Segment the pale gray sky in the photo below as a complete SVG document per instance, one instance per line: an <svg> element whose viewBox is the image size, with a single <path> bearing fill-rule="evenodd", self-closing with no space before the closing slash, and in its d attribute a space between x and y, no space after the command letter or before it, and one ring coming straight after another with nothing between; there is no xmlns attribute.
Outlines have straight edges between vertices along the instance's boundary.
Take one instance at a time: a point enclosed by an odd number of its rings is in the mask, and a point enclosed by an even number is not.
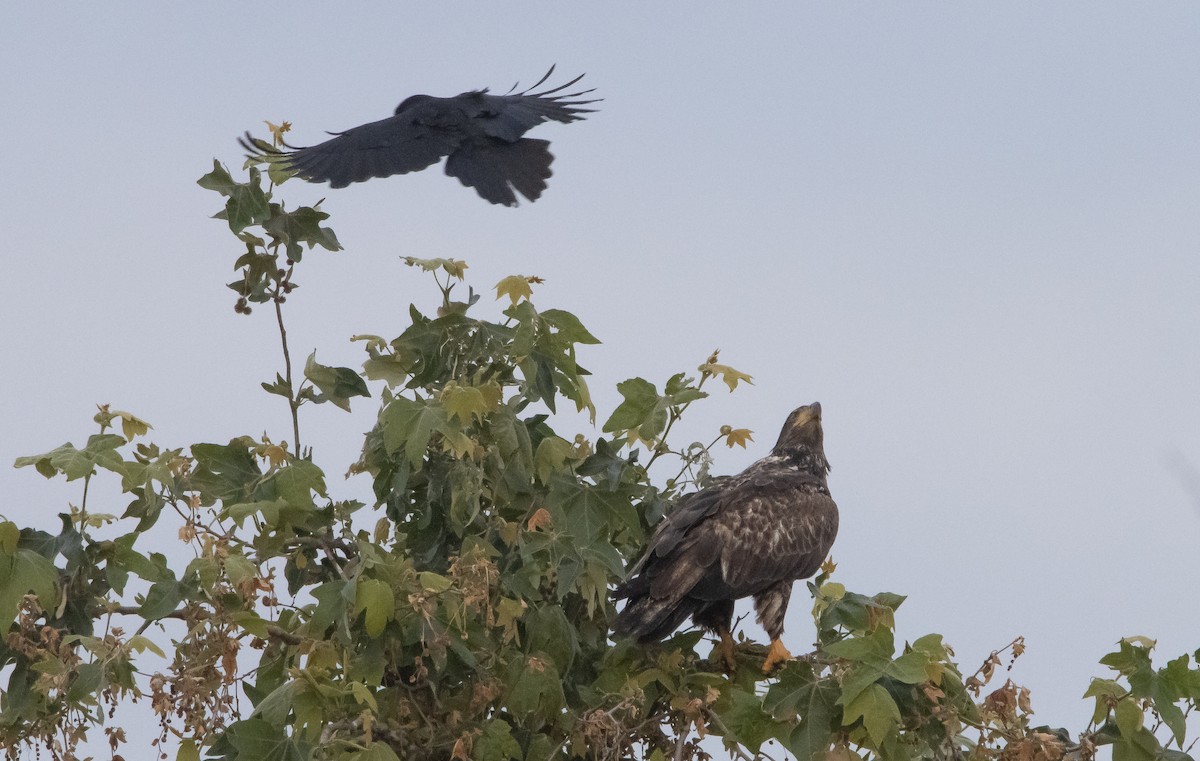
<svg viewBox="0 0 1200 761"><path fill-rule="evenodd" d="M164 446L287 430L284 406L255 389L279 367L274 326L263 308L247 319L232 312L234 241L212 215L220 199L194 185L216 157L236 169L241 159L233 138L267 120L293 120L295 144L388 115L403 97L534 82L555 61L563 78L582 72L606 101L587 122L538 128L557 157L549 189L536 205L491 207L436 169L338 190L289 182L283 194L293 205L322 198L346 251L306 255L288 320L295 353L318 349L324 363L358 364L352 333L398 334L410 301L431 310L434 292L399 256L467 258L477 290L515 272L545 276L534 303L573 310L604 343L581 356L603 416L616 404L615 383L635 374L659 383L721 346L725 362L754 375L756 386L716 397L686 421L685 436L707 439L725 422L757 431L752 450L722 453L716 471L734 472L767 450L788 410L815 399L824 403L832 491L842 509L838 578L856 591L909 593L899 621L902 636L943 632L969 668L1020 633L1029 645L1013 676L1031 687L1041 720L1081 727L1091 710L1080 697L1102 654L1123 634L1158 637L1164 657L1199 647L1200 509L1179 467L1200 468L1200 6L1190 2L896 3L299 4L7 4L0 14L1 212L4 234L0 489L7 518L44 526L77 493L7 463L92 433L93 403L108 402L149 419ZM374 404L358 402L354 415L314 407L304 421L320 464L335 477L354 459ZM806 595L796 591L787 639L800 647L812 635ZM336 481L340 496L369 495L367 481ZM125 506L113 487L92 495L118 514Z"/></svg>

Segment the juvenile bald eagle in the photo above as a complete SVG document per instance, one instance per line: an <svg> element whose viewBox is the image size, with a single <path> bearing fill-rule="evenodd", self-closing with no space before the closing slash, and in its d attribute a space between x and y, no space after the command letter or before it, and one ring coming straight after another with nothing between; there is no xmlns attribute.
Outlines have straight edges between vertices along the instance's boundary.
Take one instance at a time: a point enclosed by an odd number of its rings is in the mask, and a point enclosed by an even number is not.
<svg viewBox="0 0 1200 761"><path fill-rule="evenodd" d="M772 640L763 668L767 673L791 656L780 640L793 581L813 575L826 557L838 530L838 511L827 486L828 463L824 454L820 403L798 407L789 416L772 451L739 474L684 498L656 529L642 558L630 570L629 578L615 590L615 597L629 599L616 621L615 632L635 636L641 642L657 641L669 635L690 615L696 624L720 635L720 651L727 667L733 669L734 645L730 630L735 600L752 595L758 620Z"/></svg>
<svg viewBox="0 0 1200 761"><path fill-rule="evenodd" d="M595 110L581 107L598 100L577 100L593 90L561 93L582 79L582 75L562 85L536 93L530 92L544 83L554 70L553 66L541 80L524 91L492 96L486 88L444 98L417 94L402 101L391 117L333 134L334 138L310 147L285 146L283 151L248 135L238 141L254 156L276 156L287 169L309 182L328 182L337 189L359 181L422 170L449 156L444 170L493 204L518 205L514 190L534 202L545 189L553 156L548 149L549 141L521 137L530 129L546 121L572 122Z"/></svg>

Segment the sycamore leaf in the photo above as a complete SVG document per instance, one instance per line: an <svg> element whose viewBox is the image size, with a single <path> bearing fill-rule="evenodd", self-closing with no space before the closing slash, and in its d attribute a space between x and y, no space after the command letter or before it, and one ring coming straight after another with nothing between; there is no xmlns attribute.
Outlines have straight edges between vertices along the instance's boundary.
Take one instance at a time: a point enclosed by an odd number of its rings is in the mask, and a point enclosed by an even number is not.
<svg viewBox="0 0 1200 761"><path fill-rule="evenodd" d="M76 449L70 442L44 454L17 458L13 467L23 467L32 465L47 479L61 472L69 481L88 476L94 473L97 466L119 473L124 471L124 462L116 449L126 443L126 438L116 434L93 434L84 449Z"/></svg>
<svg viewBox="0 0 1200 761"><path fill-rule="evenodd" d="M472 749L472 755L476 761L511 761L522 758L521 746L512 735L510 725L501 718L493 718L484 725L482 734L475 740Z"/></svg>
<svg viewBox="0 0 1200 761"><path fill-rule="evenodd" d="M542 483L547 484L554 473L564 469L566 462L573 457L575 449L572 444L563 439L556 436L552 436L544 439L540 442L535 454L535 468L538 478Z"/></svg>
<svg viewBox="0 0 1200 761"><path fill-rule="evenodd" d="M365 623L367 634L372 638L378 637L383 631L388 621L394 617L395 609L395 601L391 586L379 579L359 579L356 585L355 613L365 612Z"/></svg>
<svg viewBox="0 0 1200 761"><path fill-rule="evenodd" d="M848 726L861 718L869 736L877 749L899 725L901 717L897 704L884 687L874 683L870 688L862 692L844 708L843 725Z"/></svg>
<svg viewBox="0 0 1200 761"><path fill-rule="evenodd" d="M272 136L272 142L275 147L280 147L285 145L285 141L283 135L291 130L292 126L291 122L284 120L281 124L277 125L269 121L263 120Z"/></svg>
<svg viewBox="0 0 1200 761"><path fill-rule="evenodd" d="M700 366L699 369L703 374L713 376L720 376L722 380L729 388L731 392L736 389L739 382L743 381L753 385L752 376L737 370L727 365L709 362Z"/></svg>
<svg viewBox="0 0 1200 761"><path fill-rule="evenodd" d="M350 398L357 396L370 397L369 389L361 376L349 368L324 366L316 362L316 351L308 357L303 374L322 393L313 399L318 403L329 401L346 412L350 411Z"/></svg>
<svg viewBox="0 0 1200 761"><path fill-rule="evenodd" d="M603 432L636 431L637 437L650 442L660 434L665 427L668 415L669 400L659 395L654 385L644 379L637 377L618 383L617 388L625 400L615 409L602 428Z"/></svg>
<svg viewBox="0 0 1200 761"><path fill-rule="evenodd" d="M200 761L199 751L194 740L189 738L182 741L179 747L177 754L176 761Z"/></svg>
<svg viewBox="0 0 1200 761"><path fill-rule="evenodd" d="M395 397L383 411L380 421L384 444L389 453L394 453L402 449L411 467L415 471L420 469L428 444L435 430L442 429L447 421L446 411L440 406L425 400L414 400L403 397Z"/></svg>
<svg viewBox="0 0 1200 761"><path fill-rule="evenodd" d="M464 279L466 270L469 266L465 261L448 258L440 258L424 259L413 257L406 257L402 260L408 266L414 266L428 272L432 272L440 269L460 280Z"/></svg>
<svg viewBox="0 0 1200 761"><path fill-rule="evenodd" d="M0 522L0 553L12 555L16 552L20 537L20 531L16 524L9 521Z"/></svg>
<svg viewBox="0 0 1200 761"><path fill-rule="evenodd" d="M474 420L482 421L485 415L492 411L498 404L498 399L489 388L486 397L483 389L470 386L460 386L457 382L451 381L444 386L440 395L439 400L451 418L456 418L464 425L468 425Z"/></svg>
<svg viewBox="0 0 1200 761"><path fill-rule="evenodd" d="M539 716L552 716L560 711L565 700L562 681L553 659L543 653L519 654L508 668L506 681L508 688L505 698L506 709L520 721L531 718L536 722Z"/></svg>
<svg viewBox="0 0 1200 761"><path fill-rule="evenodd" d="M761 700L754 693L738 690L731 693L729 705L720 711L721 722L727 727L732 736L726 736L726 740L735 740L756 754L764 742L782 733L783 726L763 710Z"/></svg>
<svg viewBox="0 0 1200 761"><path fill-rule="evenodd" d="M740 428L738 429L732 429L725 433L726 440L726 444L730 449L736 445L745 449L748 442L753 442L751 429Z"/></svg>
<svg viewBox="0 0 1200 761"><path fill-rule="evenodd" d="M7 630L8 625L15 617L22 598L29 592L37 595L40 607L51 612L56 609L59 601L58 572L51 561L29 549L21 548L12 553L0 552L0 626Z"/></svg>
<svg viewBox="0 0 1200 761"><path fill-rule="evenodd" d="M112 412L112 415L121 419L122 432L127 441L131 441L137 436L146 434L153 426L128 412L116 410Z"/></svg>
<svg viewBox="0 0 1200 761"><path fill-rule="evenodd" d="M495 285L497 301L504 296L509 297L514 306L522 299L529 300L532 294L530 283L541 281L521 275L513 275L504 278Z"/></svg>

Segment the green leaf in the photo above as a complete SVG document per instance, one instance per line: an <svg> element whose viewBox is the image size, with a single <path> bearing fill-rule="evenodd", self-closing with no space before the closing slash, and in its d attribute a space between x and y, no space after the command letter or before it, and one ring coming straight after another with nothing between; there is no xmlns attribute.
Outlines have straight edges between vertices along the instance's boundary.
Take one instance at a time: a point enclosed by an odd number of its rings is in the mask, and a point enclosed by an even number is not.
<svg viewBox="0 0 1200 761"><path fill-rule="evenodd" d="M32 465L43 475L49 478L58 473L65 475L68 481L92 475L98 466L120 474L124 474L124 462L116 449L127 442L122 436L115 434L95 434L90 437L86 446L82 449L76 449L72 444L68 443L42 455L17 458L13 467L23 467Z"/></svg>
<svg viewBox="0 0 1200 761"><path fill-rule="evenodd" d="M217 501L236 503L246 501L262 474L254 460L251 448L255 443L247 437L231 440L228 445L198 444L192 446L191 451L197 465L191 476L192 485L200 491L204 505Z"/></svg>
<svg viewBox="0 0 1200 761"><path fill-rule="evenodd" d="M335 251L343 249L332 229L319 225L328 218L329 214L314 207L301 207L292 212L286 212L277 206L273 206L271 215L263 224L263 228L271 235L272 239L284 244L288 261L300 262L304 249L301 244L307 244L309 250L318 245L330 251Z"/></svg>
<svg viewBox="0 0 1200 761"><path fill-rule="evenodd" d="M252 167L249 172L250 179L248 183L233 183L223 195L228 196L225 208L221 216L227 221L232 232L237 233L250 225L262 223L269 218L271 209L268 197L261 186L261 172Z"/></svg>
<svg viewBox="0 0 1200 761"><path fill-rule="evenodd" d="M417 401L398 396L388 404L381 415L380 426L382 430L384 445L390 455L403 450L411 468L415 471L420 469L430 440L435 430L445 425L447 421L444 409L427 401Z"/></svg>
<svg viewBox="0 0 1200 761"><path fill-rule="evenodd" d="M1107 654L1100 659L1100 663L1108 666L1124 675L1129 676L1143 670L1151 669L1150 648L1134 642L1132 637L1121 641L1117 652Z"/></svg>
<svg viewBox="0 0 1200 761"><path fill-rule="evenodd" d="M229 196L237 185L227 170L214 158L214 167L212 171L198 179L196 183L203 188L215 191L224 196Z"/></svg>
<svg viewBox="0 0 1200 761"><path fill-rule="evenodd" d="M286 736L282 727L274 725L260 718L252 718L236 722L229 726L225 736L236 752L233 761L306 761L312 756L312 749L305 744L297 742L294 738Z"/></svg>
<svg viewBox="0 0 1200 761"><path fill-rule="evenodd" d="M515 761L521 758L521 748L517 741L512 735L510 725L502 719L494 718L484 723L482 733L475 741L472 749L473 761Z"/></svg>
<svg viewBox="0 0 1200 761"><path fill-rule="evenodd" d="M222 560L226 576L233 585L237 586L246 581L258 577L258 571L254 563L243 555L231 553Z"/></svg>
<svg viewBox="0 0 1200 761"><path fill-rule="evenodd" d="M884 673L905 684L918 684L928 681L927 667L931 661L927 655L918 651L912 651L901 656L887 666Z"/></svg>
<svg viewBox="0 0 1200 761"><path fill-rule="evenodd" d="M0 553L12 554L16 552L20 536L20 531L16 524L9 521L0 522Z"/></svg>
<svg viewBox="0 0 1200 761"><path fill-rule="evenodd" d="M1128 736L1123 731L1119 740L1113 744L1112 761L1150 761L1159 757L1162 749L1155 736L1148 729L1141 727Z"/></svg>
<svg viewBox="0 0 1200 761"><path fill-rule="evenodd" d="M900 725L900 713L897 704L885 688L878 684L874 684L862 692L844 708L843 726L848 726L861 718L869 736L877 750Z"/></svg>
<svg viewBox="0 0 1200 761"><path fill-rule="evenodd" d="M174 612L178 607L184 596L185 588L181 583L173 579L168 579L153 584L147 592L141 607L140 613L143 618L149 621L158 620Z"/></svg>
<svg viewBox="0 0 1200 761"><path fill-rule="evenodd" d="M665 428L669 403L666 398L659 395L654 385L639 377L623 381L616 386L624 399L604 424L602 430L609 433L626 430L637 430L640 437L645 440L654 440Z"/></svg>
<svg viewBox="0 0 1200 761"><path fill-rule="evenodd" d="M182 741L177 752L176 761L200 761L200 756L198 748L194 740L188 737Z"/></svg>
<svg viewBox="0 0 1200 761"><path fill-rule="evenodd" d="M291 711L292 703L295 687L294 683L285 683L276 688L258 703L253 712L252 718L260 718L275 726L281 726L285 724Z"/></svg>
<svg viewBox="0 0 1200 761"><path fill-rule="evenodd" d="M76 674L67 691L66 697L68 701L85 703L95 705L104 680L105 672L105 666L103 662L82 663L76 667Z"/></svg>
<svg viewBox="0 0 1200 761"><path fill-rule="evenodd" d="M0 552L0 628L7 631L8 624L15 619L22 598L29 593L35 594L43 610L53 611L57 608L59 599L58 571L50 560L27 548L19 548L14 553Z"/></svg>
<svg viewBox="0 0 1200 761"><path fill-rule="evenodd" d="M721 721L730 732L725 737L726 742L732 740L740 743L755 754L764 742L782 734L790 727L774 720L763 710L762 701L754 694L739 690L732 690L728 703L723 700L718 703Z"/></svg>
<svg viewBox="0 0 1200 761"><path fill-rule="evenodd" d="M355 613L365 612L365 623L367 634L373 638L378 637L383 631L388 621L394 617L395 607L394 596L390 585L378 579L361 579L357 581L356 590Z"/></svg>
<svg viewBox="0 0 1200 761"><path fill-rule="evenodd" d="M350 368L325 366L316 362L315 350L307 359L304 371L305 376L321 393L312 397L316 403L332 402L336 406L348 412L350 411L350 399L355 396L370 397L370 392L363 378Z"/></svg>
<svg viewBox="0 0 1200 761"><path fill-rule="evenodd" d="M814 716L819 725L831 730L829 718L836 710L836 704L841 692L834 680L820 678L809 663L793 663L783 670L779 678L768 690L763 702L763 708L777 720L786 720L794 718L807 719Z"/></svg>
<svg viewBox="0 0 1200 761"><path fill-rule="evenodd" d="M519 656L510 664L507 674L508 689L504 699L507 710L522 723L528 721L535 725L545 722L558 714L565 702L561 678L552 658L543 652Z"/></svg>
<svg viewBox="0 0 1200 761"><path fill-rule="evenodd" d="M572 343L585 344L600 344L601 342L588 331L574 314L558 309L549 309L541 312L541 317L548 323L556 328L560 338Z"/></svg>
<svg viewBox="0 0 1200 761"><path fill-rule="evenodd" d="M444 576L431 572L420 572L418 576L422 589L438 594L445 592L451 587L452 583L450 579Z"/></svg>
<svg viewBox="0 0 1200 761"><path fill-rule="evenodd" d="M539 443L535 455L535 471L540 481L545 484L550 482L551 476L556 472L564 469L565 464L572 456L574 452L573 444L555 435L544 439Z"/></svg>

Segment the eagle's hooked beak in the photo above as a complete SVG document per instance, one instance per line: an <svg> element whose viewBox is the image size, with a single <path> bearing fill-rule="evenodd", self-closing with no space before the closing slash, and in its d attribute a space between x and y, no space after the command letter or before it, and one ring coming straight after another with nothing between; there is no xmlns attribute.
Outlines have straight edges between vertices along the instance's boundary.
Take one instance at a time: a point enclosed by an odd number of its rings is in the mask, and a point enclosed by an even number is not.
<svg viewBox="0 0 1200 761"><path fill-rule="evenodd" d="M797 429L802 427L813 421L821 421L821 406L819 402L815 402L803 408L803 413L797 415L795 419L792 423L792 428Z"/></svg>

